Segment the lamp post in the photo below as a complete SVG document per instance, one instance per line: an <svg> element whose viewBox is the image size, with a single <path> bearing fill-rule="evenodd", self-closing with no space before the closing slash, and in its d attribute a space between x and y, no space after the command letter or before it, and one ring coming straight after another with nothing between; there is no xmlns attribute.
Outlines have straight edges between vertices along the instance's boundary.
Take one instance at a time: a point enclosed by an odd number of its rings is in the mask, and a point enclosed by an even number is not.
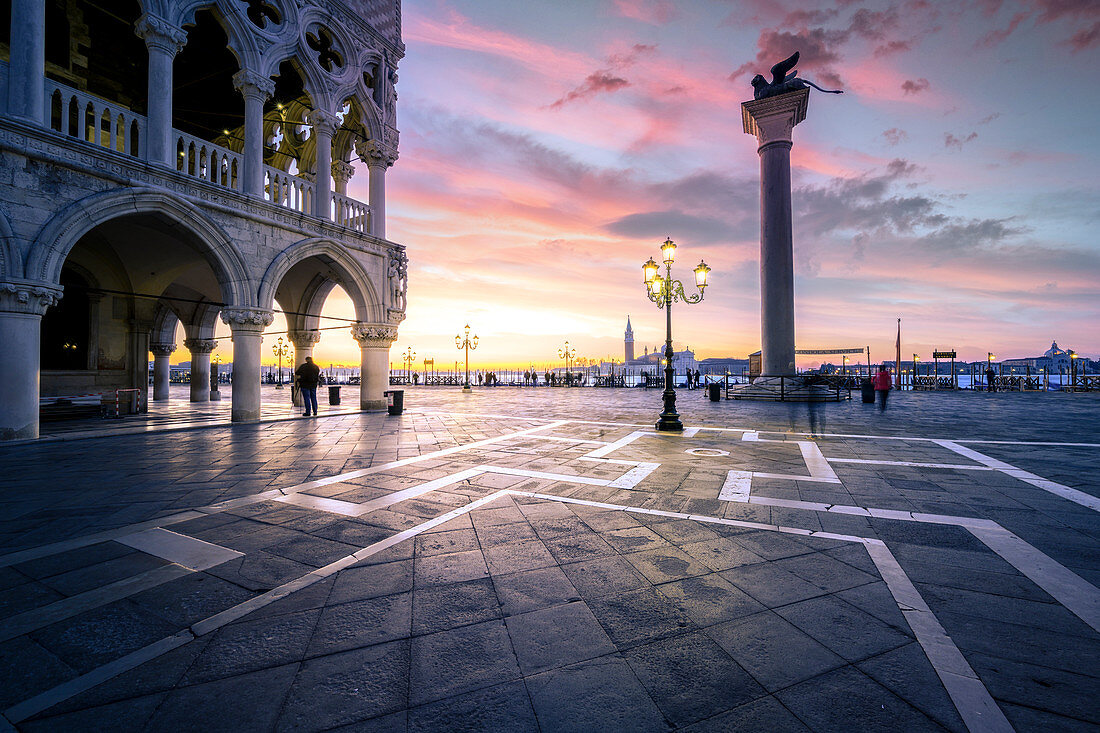
<svg viewBox="0 0 1100 733"><path fill-rule="evenodd" d="M915 390L918 376L918 365L920 360L918 354L914 353L913 356L913 377L911 381L911 389Z"/></svg>
<svg viewBox="0 0 1100 733"><path fill-rule="evenodd" d="M284 339L281 335L273 346L273 352L278 359L278 377L276 385L276 389L283 389L282 374L282 359L289 355L289 345L283 341Z"/></svg>
<svg viewBox="0 0 1100 733"><path fill-rule="evenodd" d="M842 375L846 375L847 371L846 367L849 357L846 355L842 355Z"/></svg>
<svg viewBox="0 0 1100 733"><path fill-rule="evenodd" d="M1073 351L1069 351L1070 365L1070 388L1072 391L1076 391L1076 379L1077 371L1076 360L1079 356Z"/></svg>
<svg viewBox="0 0 1100 733"><path fill-rule="evenodd" d="M676 245L668 237L661 247L666 272L663 278L659 273L660 266L651 258L643 264L644 283L647 287L647 297L659 307L666 309L665 388L663 394L664 408L655 427L659 431L682 431L683 427L675 408L676 397L673 382L673 365L672 324L671 311L673 302L680 301L693 304L700 302L703 298L708 274L711 269L702 261L694 270L698 293L688 296L684 292L682 283L671 276L671 267L674 260Z"/></svg>
<svg viewBox="0 0 1100 733"><path fill-rule="evenodd" d="M474 335L471 340L470 331L470 327L467 323L464 335L456 335L456 347L460 350L465 349L465 380L462 391L468 394L471 390L469 375L469 350L477 348L478 342L478 336Z"/></svg>
<svg viewBox="0 0 1100 733"><path fill-rule="evenodd" d="M409 346L403 356L403 362L405 366L407 383L411 385L411 366L416 354Z"/></svg>
<svg viewBox="0 0 1100 733"><path fill-rule="evenodd" d="M559 358L564 359L566 363L566 384L571 384L571 360L576 356L576 352L575 348L571 349L568 341L566 341L563 348L558 349Z"/></svg>

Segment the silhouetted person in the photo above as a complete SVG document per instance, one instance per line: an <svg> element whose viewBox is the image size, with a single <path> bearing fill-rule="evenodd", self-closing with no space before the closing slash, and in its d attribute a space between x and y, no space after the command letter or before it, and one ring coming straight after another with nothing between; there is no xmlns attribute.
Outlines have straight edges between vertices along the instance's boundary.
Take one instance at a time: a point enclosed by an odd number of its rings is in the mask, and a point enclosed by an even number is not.
<svg viewBox="0 0 1100 733"><path fill-rule="evenodd" d="M305 410L303 416L317 415L317 399L316 392L320 375L320 369L313 361L312 357L306 357L305 362L296 369L295 374Z"/></svg>
<svg viewBox="0 0 1100 733"><path fill-rule="evenodd" d="M892 378L886 366L882 365L877 373L873 378L872 382L879 399L880 410L884 411L886 408L887 398L892 385Z"/></svg>
<svg viewBox="0 0 1100 733"><path fill-rule="evenodd" d="M986 371L987 389L988 392L996 392L995 377L995 373L994 369L990 366L988 366Z"/></svg>

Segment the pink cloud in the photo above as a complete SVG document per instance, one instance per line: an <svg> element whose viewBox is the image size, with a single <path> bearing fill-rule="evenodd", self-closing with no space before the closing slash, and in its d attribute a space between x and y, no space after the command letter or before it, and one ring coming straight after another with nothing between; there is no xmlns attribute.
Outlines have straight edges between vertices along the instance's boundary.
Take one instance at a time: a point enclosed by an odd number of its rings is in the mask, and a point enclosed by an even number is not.
<svg viewBox="0 0 1100 733"><path fill-rule="evenodd" d="M652 25L663 25L680 16L674 3L669 0L613 0L613 6L616 13L620 16Z"/></svg>

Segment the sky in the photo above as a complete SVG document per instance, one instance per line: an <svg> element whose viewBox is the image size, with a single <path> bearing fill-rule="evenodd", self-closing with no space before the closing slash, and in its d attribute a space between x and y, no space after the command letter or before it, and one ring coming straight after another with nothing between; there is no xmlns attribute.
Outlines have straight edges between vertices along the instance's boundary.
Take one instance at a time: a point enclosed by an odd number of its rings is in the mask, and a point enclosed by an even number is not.
<svg viewBox="0 0 1100 733"><path fill-rule="evenodd" d="M645 297L640 267L668 236L679 245L674 272L693 293L692 268L703 258L713 270L703 303L673 306L673 343L703 357L743 357L759 348L759 166L756 140L742 131L740 103L751 99L750 77L799 50L798 74L844 95L811 94L807 119L795 129L792 160L797 348L870 347L873 360L892 358L898 318L902 319L902 358L955 348L962 359L1040 355L1053 341L1094 358L1100 355L1100 194L1093 175L1100 165L1096 131L1100 116L1100 4L1094 0L833 2L758 0L403 0L404 58L398 70L400 158L387 175L387 238L405 245L410 259L407 319L390 354L396 366L407 348L441 366L462 357L453 340L467 322L480 338L474 366L553 365L565 340L586 358L623 357L623 330L630 315L638 353L664 342L664 313ZM329 332L315 351L320 361L354 362L358 351L344 332ZM348 194L367 200L366 169L361 165ZM325 313L351 312L338 292ZM801 357L800 368L817 364L821 357Z"/></svg>

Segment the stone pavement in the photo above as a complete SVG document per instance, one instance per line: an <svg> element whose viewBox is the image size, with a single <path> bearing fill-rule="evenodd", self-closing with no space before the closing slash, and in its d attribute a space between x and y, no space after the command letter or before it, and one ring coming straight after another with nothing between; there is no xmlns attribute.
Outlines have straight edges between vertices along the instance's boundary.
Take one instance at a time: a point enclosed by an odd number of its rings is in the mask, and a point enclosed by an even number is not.
<svg viewBox="0 0 1100 733"><path fill-rule="evenodd" d="M413 388L402 417L354 413L266 423L0 447L5 489L0 499L0 711L19 730L685 730L1095 730L1100 724L1100 444L1093 437L1100 404L1088 395L897 395L886 414L857 402L810 407L706 402L699 392L681 392L683 436L653 433L660 392L499 388L470 394Z"/></svg>

